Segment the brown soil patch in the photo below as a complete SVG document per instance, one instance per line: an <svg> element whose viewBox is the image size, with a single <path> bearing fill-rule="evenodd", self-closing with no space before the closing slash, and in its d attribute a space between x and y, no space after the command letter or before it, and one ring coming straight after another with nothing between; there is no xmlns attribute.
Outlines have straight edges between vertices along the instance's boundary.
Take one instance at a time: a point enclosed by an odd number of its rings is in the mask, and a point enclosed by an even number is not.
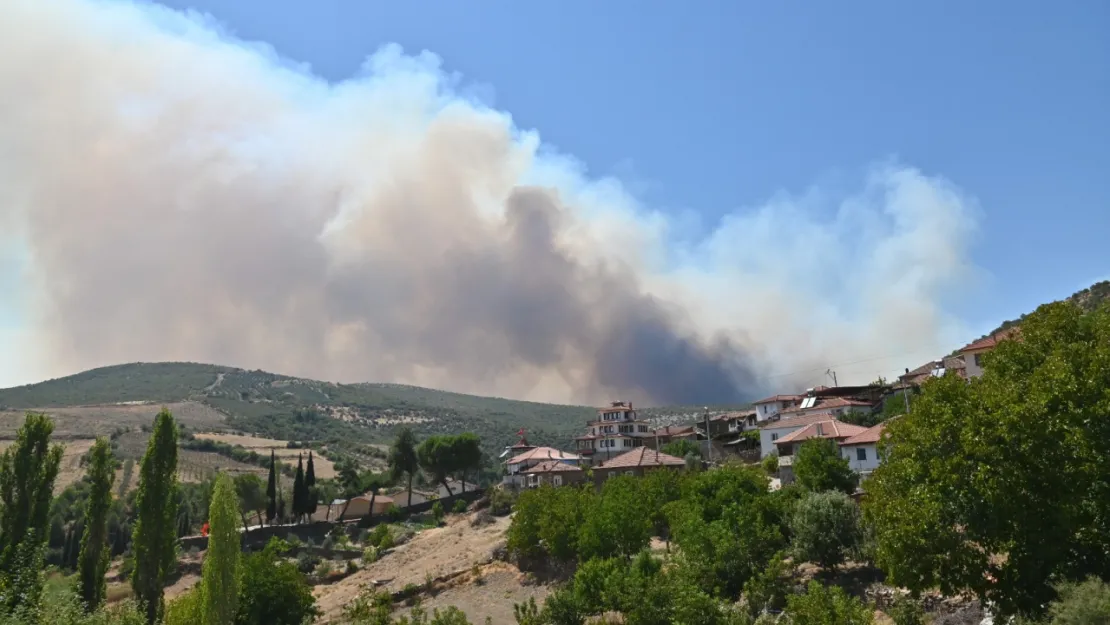
<svg viewBox="0 0 1110 625"><path fill-rule="evenodd" d="M374 587L376 580L384 591L397 592L409 584L423 585L429 577L436 578L461 571L468 571L475 565L491 564L494 551L503 546L509 518L498 518L493 524L479 528L470 527L470 515L453 515L447 526L423 531L376 562L334 585L316 587L315 591L319 606L325 616L323 623L335 622L335 618L341 615L343 607L356 598L367 588ZM508 606L511 615L511 602Z"/></svg>
<svg viewBox="0 0 1110 625"><path fill-rule="evenodd" d="M94 440L90 439L81 439L79 440L60 440L55 442L62 445L64 450L57 477L55 481L53 493L56 495L63 491L66 487L80 480L85 475L85 468L81 466L80 458L92 447ZM0 453L15 442L11 440L0 440Z"/></svg>
<svg viewBox="0 0 1110 625"><path fill-rule="evenodd" d="M469 575L465 576L463 581L437 593L432 597L421 596L421 605L430 615L436 608L443 609L452 605L465 612L470 622L477 624L484 623L488 617L495 624L510 624L515 622L513 610L514 604L527 602L531 597L540 607L551 589L545 585L524 585L524 575L512 565L498 562L481 568L478 580ZM395 611L397 615L410 613L412 608L405 608Z"/></svg>

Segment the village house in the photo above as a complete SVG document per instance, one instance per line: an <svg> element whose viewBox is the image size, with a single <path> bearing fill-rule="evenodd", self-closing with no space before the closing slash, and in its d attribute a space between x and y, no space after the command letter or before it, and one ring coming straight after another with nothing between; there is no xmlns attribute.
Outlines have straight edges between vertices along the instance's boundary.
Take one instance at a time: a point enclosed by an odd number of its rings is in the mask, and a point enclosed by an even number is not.
<svg viewBox="0 0 1110 625"><path fill-rule="evenodd" d="M838 418L850 412L864 412L869 413L874 412L879 404L868 400L849 397L828 397L808 396L796 407L781 412L776 416L779 421L819 414L830 414Z"/></svg>
<svg viewBox="0 0 1110 625"><path fill-rule="evenodd" d="M839 442L864 432L867 428L846 423L837 420L830 415L825 415L823 420L818 420L778 438L775 442L776 450L780 458L794 455L803 443L809 440L819 438L830 439Z"/></svg>
<svg viewBox="0 0 1110 625"><path fill-rule="evenodd" d="M878 467L881 461L878 452L878 444L881 438L887 422L886 421L840 441L840 446L843 457L848 460L850 468L857 473L864 477L868 475Z"/></svg>
<svg viewBox="0 0 1110 625"><path fill-rule="evenodd" d="M542 485L559 486L578 484L586 480L586 472L578 466L557 460L550 460L541 462L522 471L525 478L524 486L528 488L534 488Z"/></svg>
<svg viewBox="0 0 1110 625"><path fill-rule="evenodd" d="M527 486L527 471L540 463L548 461L559 461L571 465L578 466L582 460L580 456L549 447L535 447L504 461L505 473L502 484L517 488L523 488Z"/></svg>
<svg viewBox="0 0 1110 625"><path fill-rule="evenodd" d="M645 445L645 441L650 445L654 439L654 433L647 421L639 420L630 402L615 401L609 406L598 410L598 419L587 422L585 435L576 437L576 450L583 460L583 464L595 464L610 459L632 449Z"/></svg>
<svg viewBox="0 0 1110 625"><path fill-rule="evenodd" d="M697 429L691 425L680 426L679 424L656 429L652 431L653 435L652 439L645 442L646 445L657 449L670 443L682 440L686 440L695 443L699 440L699 434Z"/></svg>
<svg viewBox="0 0 1110 625"><path fill-rule="evenodd" d="M967 369L966 364L962 356L950 356L939 360L932 361L912 370L907 369L905 373L899 377L899 382L905 386L919 386L925 381L934 377L940 377L951 371L963 378L967 378Z"/></svg>
<svg viewBox="0 0 1110 625"><path fill-rule="evenodd" d="M1012 327L1004 330L997 332L973 342L961 348L959 352L966 364L966 377L972 378L981 376L983 372L981 359L983 355L993 350L999 342L1013 338L1017 335L1019 328Z"/></svg>
<svg viewBox="0 0 1110 625"><path fill-rule="evenodd" d="M767 422L760 425L760 458L765 457L778 452L777 443L780 439L814 424L835 420L835 415L828 413L819 413Z"/></svg>
<svg viewBox="0 0 1110 625"><path fill-rule="evenodd" d="M798 405L804 397L797 395L776 395L752 403L755 410L757 422L761 423L772 419L781 412L792 408Z"/></svg>
<svg viewBox="0 0 1110 625"><path fill-rule="evenodd" d="M686 467L686 460L645 447L639 447L602 463L593 468L595 482L600 485L605 480L618 475L643 476L646 472L661 469L682 469Z"/></svg>
<svg viewBox="0 0 1110 625"><path fill-rule="evenodd" d="M349 503L341 499L334 500L329 507L328 519L340 521L360 519L371 515L371 502L373 498L373 515L385 514L391 506L395 505L394 498L381 494L373 495L368 493L351 498Z"/></svg>

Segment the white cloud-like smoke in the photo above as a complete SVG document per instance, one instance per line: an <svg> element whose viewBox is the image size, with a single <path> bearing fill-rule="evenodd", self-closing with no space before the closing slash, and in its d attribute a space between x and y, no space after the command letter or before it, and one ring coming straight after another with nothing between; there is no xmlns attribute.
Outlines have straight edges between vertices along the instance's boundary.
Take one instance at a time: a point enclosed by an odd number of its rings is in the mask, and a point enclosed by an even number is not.
<svg viewBox="0 0 1110 625"><path fill-rule="evenodd" d="M0 224L26 255L24 313L34 366L44 376L126 361L185 360L213 362L341 381L393 381L533 399L595 402L618 397L653 403L717 403L821 381L827 364L867 362L838 368L841 383L866 381L944 352L960 329L940 305L942 295L969 275L967 243L974 226L972 202L950 184L896 163L873 167L857 194L827 198L818 190L732 213L707 239L679 246L669 239L668 217L645 209L613 180L591 180L573 160L547 153L536 134L515 129L509 116L465 99L431 53L411 56L386 46L367 61L362 75L331 85L261 47L225 36L210 20L147 5L86 0L6 0L0 32Z"/></svg>

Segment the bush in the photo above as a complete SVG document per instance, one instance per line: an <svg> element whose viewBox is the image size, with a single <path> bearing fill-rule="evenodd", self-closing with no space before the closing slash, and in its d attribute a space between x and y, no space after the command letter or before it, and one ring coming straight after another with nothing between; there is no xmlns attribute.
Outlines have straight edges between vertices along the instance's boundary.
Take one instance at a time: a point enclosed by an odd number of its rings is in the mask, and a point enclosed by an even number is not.
<svg viewBox="0 0 1110 625"><path fill-rule="evenodd" d="M1110 586L1094 577L1084 582L1064 584L1058 587L1059 598L1050 604L1049 611L1052 625L1102 625L1110 622Z"/></svg>
<svg viewBox="0 0 1110 625"><path fill-rule="evenodd" d="M369 541L372 546L376 547L379 552L391 549L395 544L395 540L392 532L389 526L384 524L380 524L374 528L373 532L369 535Z"/></svg>
<svg viewBox="0 0 1110 625"><path fill-rule="evenodd" d="M797 625L872 625L874 613L871 608L855 598L848 596L841 587L826 588L817 582L811 581L805 594L791 595L787 601L787 613L790 617L790 622Z"/></svg>
<svg viewBox="0 0 1110 625"><path fill-rule="evenodd" d="M858 547L861 536L858 507L848 496L841 492L827 491L807 494L795 507L790 526L793 539L793 548L797 559L818 563L822 568L831 569L843 562Z"/></svg>
<svg viewBox="0 0 1110 625"><path fill-rule="evenodd" d="M435 501L431 509L432 518L435 524L438 525L442 524L444 516L444 512L442 504L440 501Z"/></svg>
<svg viewBox="0 0 1110 625"><path fill-rule="evenodd" d="M288 549L288 544L274 537L263 551L245 556L242 561L239 604L236 625L300 625L318 616L314 596L304 576L299 570L300 558L297 565L282 559L280 555Z"/></svg>
<svg viewBox="0 0 1110 625"><path fill-rule="evenodd" d="M364 565L368 565L378 560L379 554L379 550L375 547L371 546L364 549L363 553L362 558Z"/></svg>
<svg viewBox="0 0 1110 625"><path fill-rule="evenodd" d="M309 574L315 571L320 562L320 558L312 554L303 551L297 558L297 569L303 574Z"/></svg>
<svg viewBox="0 0 1110 625"><path fill-rule="evenodd" d="M761 466L765 473L772 476L777 474L779 466L778 457L777 453L772 453L762 459Z"/></svg>
<svg viewBox="0 0 1110 625"><path fill-rule="evenodd" d="M495 516L505 516L511 513L514 502L514 496L507 489L493 488L489 496L490 502L490 511Z"/></svg>
<svg viewBox="0 0 1110 625"><path fill-rule="evenodd" d="M346 564L346 573L349 575L354 573L359 570L359 566L355 560L348 560Z"/></svg>
<svg viewBox="0 0 1110 625"><path fill-rule="evenodd" d="M402 519L404 515L403 511L399 507L394 504L390 504L386 511L386 515L388 519L392 522L398 522Z"/></svg>
<svg viewBox="0 0 1110 625"><path fill-rule="evenodd" d="M907 595L903 595L896 598L892 605L886 612L895 625L924 625L925 621L925 617L923 609L920 602Z"/></svg>
<svg viewBox="0 0 1110 625"><path fill-rule="evenodd" d="M838 490L848 494L854 492L859 478L851 469L848 460L841 456L837 443L831 439L819 438L804 441L793 459L793 471L799 485L808 490L816 492L830 490Z"/></svg>
<svg viewBox="0 0 1110 625"><path fill-rule="evenodd" d="M321 560L318 565L315 572L317 577L321 579L325 579L332 574L334 570L332 562L329 560Z"/></svg>
<svg viewBox="0 0 1110 625"><path fill-rule="evenodd" d="M457 514L462 514L467 511L468 505L466 501L460 499L455 502L453 507L453 511Z"/></svg>
<svg viewBox="0 0 1110 625"><path fill-rule="evenodd" d="M786 604L786 599L790 592L790 568L784 561L781 553L775 556L764 570L750 579L744 586L743 592L745 603L749 613L753 617L757 617L760 613L781 611Z"/></svg>

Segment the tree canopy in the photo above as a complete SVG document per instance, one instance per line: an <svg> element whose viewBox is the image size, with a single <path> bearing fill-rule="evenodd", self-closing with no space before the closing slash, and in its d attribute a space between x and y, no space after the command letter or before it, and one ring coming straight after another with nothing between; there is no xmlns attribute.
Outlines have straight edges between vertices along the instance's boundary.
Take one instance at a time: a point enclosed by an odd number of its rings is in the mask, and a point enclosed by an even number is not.
<svg viewBox="0 0 1110 625"><path fill-rule="evenodd" d="M849 461L841 456L838 444L832 439L816 438L805 441L795 455L793 462L793 471L798 484L808 490L815 492L837 490L850 494L856 489L858 478L850 467Z"/></svg>
<svg viewBox="0 0 1110 625"><path fill-rule="evenodd" d="M882 452L887 456L867 483L866 518L872 523L877 541L877 561L893 582L917 590L938 587L947 594L968 589L995 603L1001 613L1036 613L1055 596L1055 580L1079 580L1091 575L1110 580L1110 398L1110 308L1086 314L1073 304L1057 303L1043 306L1023 320L1018 339L1003 341L984 357L984 375L967 383L954 375L928 381L907 415L890 422Z"/></svg>

